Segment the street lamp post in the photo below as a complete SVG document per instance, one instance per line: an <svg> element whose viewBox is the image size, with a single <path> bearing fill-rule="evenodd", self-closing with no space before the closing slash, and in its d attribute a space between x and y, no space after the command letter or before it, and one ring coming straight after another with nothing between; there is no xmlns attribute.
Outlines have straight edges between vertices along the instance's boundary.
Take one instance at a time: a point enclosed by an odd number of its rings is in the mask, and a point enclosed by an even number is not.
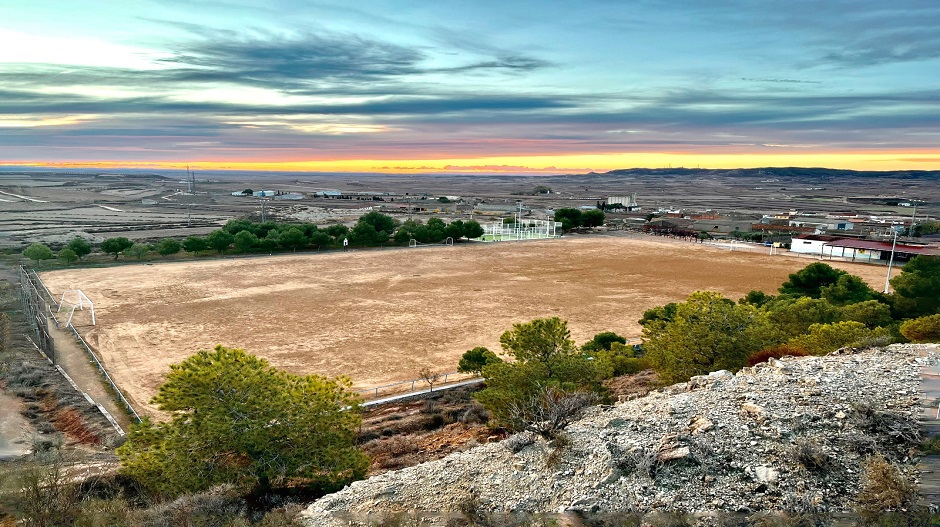
<svg viewBox="0 0 940 527"><path fill-rule="evenodd" d="M884 290L885 294L889 293L889 289L890 285L889 283L891 275L895 253L896 244L899 231L897 227L893 227L894 234L891 252Z"/></svg>

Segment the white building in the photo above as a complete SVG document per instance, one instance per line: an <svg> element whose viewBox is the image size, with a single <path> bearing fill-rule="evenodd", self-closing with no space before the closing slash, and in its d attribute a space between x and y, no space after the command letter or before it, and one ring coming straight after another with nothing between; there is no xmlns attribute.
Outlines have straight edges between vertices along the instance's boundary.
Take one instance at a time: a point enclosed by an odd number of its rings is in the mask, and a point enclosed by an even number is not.
<svg viewBox="0 0 940 527"><path fill-rule="evenodd" d="M621 205L623 209L629 212L632 211L640 210L636 200L636 193L633 193L629 196L609 196L606 201L607 206L616 205Z"/></svg>
<svg viewBox="0 0 940 527"><path fill-rule="evenodd" d="M817 255L821 258L844 258L862 262L879 262L883 263L890 259L892 252L896 261L906 261L917 255L935 255L940 254L940 250L934 247L868 240L819 235L801 235L793 238L791 244L791 252Z"/></svg>

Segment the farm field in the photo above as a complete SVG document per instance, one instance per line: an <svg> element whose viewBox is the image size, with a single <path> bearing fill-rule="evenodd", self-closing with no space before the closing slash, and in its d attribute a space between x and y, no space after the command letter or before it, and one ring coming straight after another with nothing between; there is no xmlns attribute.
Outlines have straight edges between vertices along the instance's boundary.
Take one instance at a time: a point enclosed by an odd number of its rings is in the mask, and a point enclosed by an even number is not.
<svg viewBox="0 0 940 527"><path fill-rule="evenodd" d="M463 351L480 345L499 351L498 336L514 323L555 315L568 320L573 337L579 344L601 331L613 331L631 337L640 335L638 320L646 309L683 298L696 289L710 289L736 299L753 288L773 292L791 273L813 262L807 259L723 250L709 246L638 235L571 237L554 240L463 245L444 247L224 259L53 271L41 275L49 289L57 296L66 289L81 288L95 303L98 326L91 327L77 314L75 324L99 353L114 378L139 409L153 414L147 403L156 392L170 364L180 362L194 352L221 344L245 349L268 359L276 366L297 373L348 375L359 389L416 378L419 367L428 366L440 372L453 372ZM829 262L862 277L878 290L884 285L885 267Z"/></svg>

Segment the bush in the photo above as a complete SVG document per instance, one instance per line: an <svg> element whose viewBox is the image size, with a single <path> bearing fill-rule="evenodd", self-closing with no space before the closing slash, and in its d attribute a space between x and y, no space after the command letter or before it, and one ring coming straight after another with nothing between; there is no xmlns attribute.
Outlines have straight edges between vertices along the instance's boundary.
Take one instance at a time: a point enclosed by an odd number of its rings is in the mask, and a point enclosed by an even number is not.
<svg viewBox="0 0 940 527"><path fill-rule="evenodd" d="M787 344L794 347L805 349L811 355L823 355L844 347L867 343L878 337L887 335L887 331L881 328L873 330L867 328L863 323L852 321L845 321L828 324L814 324L810 326L809 333L791 339Z"/></svg>
<svg viewBox="0 0 940 527"><path fill-rule="evenodd" d="M131 512L131 507L129 503L123 499L112 499L86 498L81 502L80 511L74 522L74 527L111 527L128 525L128 517Z"/></svg>
<svg viewBox="0 0 940 527"><path fill-rule="evenodd" d="M909 505L917 496L916 487L897 467L886 460L881 454L867 458L862 467L861 489L857 497L857 504L860 512L868 514L876 514L888 510L897 510Z"/></svg>
<svg viewBox="0 0 940 527"><path fill-rule="evenodd" d="M582 346L582 351L586 353L593 353L601 351L612 351L614 344L618 344L622 345L617 349L621 349L626 343L626 338L610 331L597 334L589 341Z"/></svg>
<svg viewBox="0 0 940 527"><path fill-rule="evenodd" d="M430 415L426 418L422 424L423 430L427 431L431 431L439 429L446 425L444 415L438 413Z"/></svg>
<svg viewBox="0 0 940 527"><path fill-rule="evenodd" d="M824 473L830 469L832 465L832 458L817 444L805 439L798 439L792 449L793 458L807 469L813 472Z"/></svg>
<svg viewBox="0 0 940 527"><path fill-rule="evenodd" d="M940 342L940 314L906 320L900 327L900 332L904 337L913 342Z"/></svg>
<svg viewBox="0 0 940 527"><path fill-rule="evenodd" d="M772 358L778 359L787 356L807 356L805 349L784 344L776 347L764 349L753 354L747 359L747 366L753 366L765 362Z"/></svg>
<svg viewBox="0 0 940 527"><path fill-rule="evenodd" d="M664 383L685 382L691 377L723 369L734 371L744 366L750 354L764 347L763 329L763 317L754 306L747 304L737 304L715 292L699 291L690 295L686 301L677 305L673 320L651 319L644 325L643 334L645 338L646 358Z"/></svg>
<svg viewBox="0 0 940 527"><path fill-rule="evenodd" d="M633 375L650 368L649 362L644 358L639 358L631 357L615 354L611 354L610 358L612 363L614 376Z"/></svg>
<svg viewBox="0 0 940 527"><path fill-rule="evenodd" d="M134 523L143 527L166 527L187 525L209 527L225 527L231 525L235 519L244 517L246 510L246 504L230 485L221 485L204 492L196 494L187 494L138 513Z"/></svg>
<svg viewBox="0 0 940 527"><path fill-rule="evenodd" d="M459 420L462 424L475 424L473 423L486 424L490 419L490 414L483 406L475 402L471 406L464 411Z"/></svg>
<svg viewBox="0 0 940 527"><path fill-rule="evenodd" d="M510 402L507 409L509 416L508 423L513 430L527 430L549 439L557 438L566 426L580 417L585 408L597 402L597 395L588 391L581 391L569 392L550 386L543 386L528 398Z"/></svg>

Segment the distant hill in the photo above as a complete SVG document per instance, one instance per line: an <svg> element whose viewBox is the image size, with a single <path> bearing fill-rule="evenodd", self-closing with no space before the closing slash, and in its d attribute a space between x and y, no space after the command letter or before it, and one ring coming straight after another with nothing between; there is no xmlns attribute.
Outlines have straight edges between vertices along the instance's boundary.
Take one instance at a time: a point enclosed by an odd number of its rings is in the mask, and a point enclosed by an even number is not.
<svg viewBox="0 0 940 527"><path fill-rule="evenodd" d="M766 168L717 169L669 168L648 169L644 168L620 169L610 171L602 174L598 173L592 173L586 175L611 176L649 176L704 175L749 177L799 179L811 179L819 181L840 177L911 179L922 180L940 180L940 171L861 171L812 167L808 168L798 167L768 167Z"/></svg>

